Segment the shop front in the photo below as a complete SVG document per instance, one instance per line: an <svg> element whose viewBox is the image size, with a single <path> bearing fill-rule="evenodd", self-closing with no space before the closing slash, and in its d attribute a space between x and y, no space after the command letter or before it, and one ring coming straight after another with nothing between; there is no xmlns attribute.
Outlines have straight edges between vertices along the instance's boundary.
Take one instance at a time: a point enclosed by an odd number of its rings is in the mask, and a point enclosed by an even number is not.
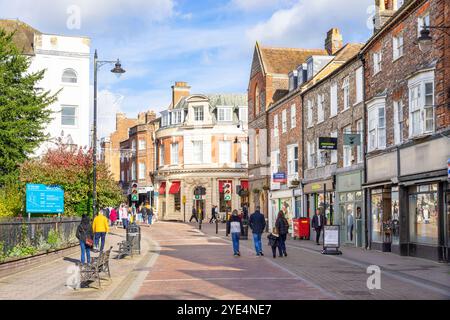
<svg viewBox="0 0 450 320"><path fill-rule="evenodd" d="M289 223L289 232L293 237L293 219L295 216L295 201L293 189L285 189L287 190L272 191L270 194L269 232L275 227L275 224L279 211L283 211L284 214Z"/></svg>
<svg viewBox="0 0 450 320"><path fill-rule="evenodd" d="M337 196L335 206L335 214L334 223L340 225L341 230L340 234L342 243L350 244L359 247L365 247L364 234L364 213L362 183L362 171L359 170L354 172L339 174L336 177L336 190Z"/></svg>
<svg viewBox="0 0 450 320"><path fill-rule="evenodd" d="M316 209L320 209L324 213L327 220L327 224L331 224L335 223L334 218L334 208L333 208L335 201L335 192L332 179L328 179L330 180L325 180L307 184L304 186L303 190L305 201L304 210L304 217L312 218L316 211Z"/></svg>

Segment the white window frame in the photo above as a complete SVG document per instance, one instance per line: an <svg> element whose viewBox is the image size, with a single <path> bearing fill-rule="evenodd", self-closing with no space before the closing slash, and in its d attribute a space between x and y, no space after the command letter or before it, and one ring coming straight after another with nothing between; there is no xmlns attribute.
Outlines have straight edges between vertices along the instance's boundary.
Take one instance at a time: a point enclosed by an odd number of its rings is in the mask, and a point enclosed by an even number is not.
<svg viewBox="0 0 450 320"><path fill-rule="evenodd" d="M138 146L139 150L145 150L146 148L146 141L143 139L139 139L138 142L139 140Z"/></svg>
<svg viewBox="0 0 450 320"><path fill-rule="evenodd" d="M74 105L61 105L61 126L64 127L68 127L73 128L78 127L78 106ZM63 116L63 109L66 109L64 108L69 108L74 109L74 115L72 116ZM66 118L73 118L74 124L63 124L63 117Z"/></svg>
<svg viewBox="0 0 450 320"><path fill-rule="evenodd" d="M197 122L203 122L204 120L204 106L194 106L193 109L194 117L194 121Z"/></svg>
<svg viewBox="0 0 450 320"><path fill-rule="evenodd" d="M430 15L429 11L428 11L424 13L419 17L418 18L417 28L417 32L418 38L421 34L421 30L423 29L424 25L429 26L430 26Z"/></svg>
<svg viewBox="0 0 450 320"><path fill-rule="evenodd" d="M394 115L393 120L394 118L394 141L395 145L400 145L403 141L403 100L393 101L393 109Z"/></svg>
<svg viewBox="0 0 450 320"><path fill-rule="evenodd" d="M183 120L182 117L183 110L176 110L171 112L171 123L172 125L176 125L182 123Z"/></svg>
<svg viewBox="0 0 450 320"><path fill-rule="evenodd" d="M343 93L343 111L344 111L350 108L350 89L349 76L348 76L344 78L342 87Z"/></svg>
<svg viewBox="0 0 450 320"><path fill-rule="evenodd" d="M350 167L352 164L352 150L353 148L351 146L342 144L343 152L343 167ZM349 134L352 132L351 125L347 125L349 126L344 127L342 132L344 137L344 134Z"/></svg>
<svg viewBox="0 0 450 320"><path fill-rule="evenodd" d="M355 104L357 104L363 101L363 90L364 80L363 67L359 67L355 72L355 76L356 94L356 100Z"/></svg>
<svg viewBox="0 0 450 320"><path fill-rule="evenodd" d="M400 33L392 37L393 45L393 61L397 60L398 59L403 56L404 52L404 43L403 32L400 32Z"/></svg>
<svg viewBox="0 0 450 320"><path fill-rule="evenodd" d="M136 181L136 162L134 161L132 161L131 168L131 173L132 179L130 180L135 181Z"/></svg>
<svg viewBox="0 0 450 320"><path fill-rule="evenodd" d="M360 145L357 146L357 163L362 163L364 158L363 152L364 138L364 134L363 119L359 119L361 120L357 120L356 125L356 129L360 136Z"/></svg>
<svg viewBox="0 0 450 320"><path fill-rule="evenodd" d="M289 180L291 180L294 178L298 178L298 146L297 144L287 145L287 168ZM297 148L297 159L295 156L295 148ZM297 166L297 170L295 170L296 165Z"/></svg>
<svg viewBox="0 0 450 320"><path fill-rule="evenodd" d="M382 53L381 49L378 51L373 53L373 61L374 75L380 73L382 69Z"/></svg>
<svg viewBox="0 0 450 320"><path fill-rule="evenodd" d="M63 71L61 77L61 82L65 84L74 85L78 83L78 76L77 72L73 69L72 68L68 68ZM68 73L74 73L71 75L66 75L66 71Z"/></svg>
<svg viewBox="0 0 450 320"><path fill-rule="evenodd" d="M145 163L141 162L139 162L139 170L138 174L139 180L141 180L145 179L146 175L146 167Z"/></svg>
<svg viewBox="0 0 450 320"><path fill-rule="evenodd" d="M274 118L274 137L278 137L279 135L278 119L278 114L275 114L273 120Z"/></svg>
<svg viewBox="0 0 450 320"><path fill-rule="evenodd" d="M271 169L272 173L278 173L280 169L280 163L281 165L280 158L280 151L278 150L276 150L271 152Z"/></svg>
<svg viewBox="0 0 450 320"><path fill-rule="evenodd" d="M172 143L171 146L171 165L178 165L179 161L179 145L177 141L176 143Z"/></svg>
<svg viewBox="0 0 450 320"><path fill-rule="evenodd" d="M307 142L307 159L308 169L312 169L315 168L315 151L316 153L315 147L315 143L313 142Z"/></svg>
<svg viewBox="0 0 450 320"><path fill-rule="evenodd" d="M409 97L409 137L411 138L434 132L436 123L435 118L435 94L434 71L430 71L421 73L408 81ZM426 102L429 95L426 91L427 85L431 85L432 90L431 95L431 104ZM432 126L431 130L426 128L427 121L432 121ZM414 120L416 117L418 120L418 130L413 130L416 128ZM431 108L431 117L429 117L429 111ZM417 95L414 94L414 90L417 90Z"/></svg>
<svg viewBox="0 0 450 320"><path fill-rule="evenodd" d="M337 163L338 157L338 150L331 150L330 163L333 164ZM338 138L338 132L336 131L330 133L330 137L334 138Z"/></svg>
<svg viewBox="0 0 450 320"><path fill-rule="evenodd" d="M233 108L231 107L218 107L217 110L217 118L219 122L232 122L233 120Z"/></svg>
<svg viewBox="0 0 450 320"><path fill-rule="evenodd" d="M136 138L135 140L133 137L132 142L131 148L134 153L136 150Z"/></svg>
<svg viewBox="0 0 450 320"><path fill-rule="evenodd" d="M386 120L385 97L374 100L368 104L368 130L367 134L368 148L368 152L373 151L379 149L385 149L386 145ZM383 113L384 127L382 124L380 115L380 111L384 112ZM374 141L370 140L373 135Z"/></svg>
<svg viewBox="0 0 450 320"><path fill-rule="evenodd" d="M325 120L324 109L324 95L322 94L318 94L317 97L317 116L318 118L317 123L320 123L324 121Z"/></svg>
<svg viewBox="0 0 450 320"><path fill-rule="evenodd" d="M232 142L228 140L222 140L224 141L219 141L219 163L222 164L228 164L232 163Z"/></svg>
<svg viewBox="0 0 450 320"><path fill-rule="evenodd" d="M246 107L239 107L239 120L243 122L244 123L248 123L248 108Z"/></svg>
<svg viewBox="0 0 450 320"><path fill-rule="evenodd" d="M200 164L203 163L203 140L193 140L192 143L192 162L196 164Z"/></svg>
<svg viewBox="0 0 450 320"><path fill-rule="evenodd" d="M290 114L290 118L291 124L290 122L291 128L292 129L296 127L296 106L294 103L293 105L291 105Z"/></svg>
<svg viewBox="0 0 450 320"><path fill-rule="evenodd" d="M287 111L285 108L282 112L282 133L286 133L287 131Z"/></svg>
<svg viewBox="0 0 450 320"><path fill-rule="evenodd" d="M160 147L160 159L159 157L160 166L164 166L165 164L165 148L164 144L161 144Z"/></svg>
<svg viewBox="0 0 450 320"><path fill-rule="evenodd" d="M337 83L333 83L330 87L330 117L333 117L337 115L338 111L338 106L337 87Z"/></svg>
<svg viewBox="0 0 450 320"><path fill-rule="evenodd" d="M307 103L307 118L308 128L313 126L314 125L313 120L313 105L311 100L308 100Z"/></svg>

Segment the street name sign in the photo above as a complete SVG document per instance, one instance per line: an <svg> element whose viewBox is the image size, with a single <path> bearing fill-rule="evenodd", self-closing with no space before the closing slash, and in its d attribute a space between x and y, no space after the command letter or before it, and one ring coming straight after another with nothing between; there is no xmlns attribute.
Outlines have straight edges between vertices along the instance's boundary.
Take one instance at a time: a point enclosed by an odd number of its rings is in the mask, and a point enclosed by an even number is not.
<svg viewBox="0 0 450 320"><path fill-rule="evenodd" d="M26 213L50 213L59 214L64 213L64 190L59 186L49 186L41 184L26 184Z"/></svg>

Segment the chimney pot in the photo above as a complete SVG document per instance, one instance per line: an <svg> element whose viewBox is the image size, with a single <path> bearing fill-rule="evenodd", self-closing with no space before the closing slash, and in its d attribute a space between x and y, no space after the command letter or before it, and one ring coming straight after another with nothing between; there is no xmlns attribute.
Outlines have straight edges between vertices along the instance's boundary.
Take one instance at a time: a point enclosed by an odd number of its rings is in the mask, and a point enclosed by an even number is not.
<svg viewBox="0 0 450 320"><path fill-rule="evenodd" d="M325 42L325 48L327 51L329 55L334 55L338 50L342 48L343 44L343 38L338 28L332 28L327 32L327 36Z"/></svg>

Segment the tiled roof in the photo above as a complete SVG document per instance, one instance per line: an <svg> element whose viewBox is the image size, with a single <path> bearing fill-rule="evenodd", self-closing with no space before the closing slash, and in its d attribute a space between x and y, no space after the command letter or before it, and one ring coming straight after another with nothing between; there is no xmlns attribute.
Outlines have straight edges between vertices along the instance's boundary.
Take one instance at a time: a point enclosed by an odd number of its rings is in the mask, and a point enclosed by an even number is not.
<svg viewBox="0 0 450 320"><path fill-rule="evenodd" d="M287 74L301 64L306 62L307 58L313 55L328 55L327 51L322 49L306 49L284 48L280 48L268 47L260 46L261 57L263 62L266 73L279 74Z"/></svg>
<svg viewBox="0 0 450 320"><path fill-rule="evenodd" d="M248 103L246 94L207 94L203 96L205 96L209 99L209 103L211 107L222 106L247 106ZM182 97L175 107L174 109L186 108L187 104L186 100L193 96L198 96L195 94L187 97ZM202 96L204 95L199 95Z"/></svg>
<svg viewBox="0 0 450 320"><path fill-rule="evenodd" d="M332 60L333 62L340 61L344 62L349 60L355 56L360 50L363 46L365 44L355 43L348 43L343 47L335 53L335 58Z"/></svg>
<svg viewBox="0 0 450 320"><path fill-rule="evenodd" d="M14 37L13 35L13 40L18 49L22 51L23 54L34 54L34 34L40 34L40 32L27 24L20 21L21 20L16 20L0 19L0 29L4 29L8 33L15 32Z"/></svg>

